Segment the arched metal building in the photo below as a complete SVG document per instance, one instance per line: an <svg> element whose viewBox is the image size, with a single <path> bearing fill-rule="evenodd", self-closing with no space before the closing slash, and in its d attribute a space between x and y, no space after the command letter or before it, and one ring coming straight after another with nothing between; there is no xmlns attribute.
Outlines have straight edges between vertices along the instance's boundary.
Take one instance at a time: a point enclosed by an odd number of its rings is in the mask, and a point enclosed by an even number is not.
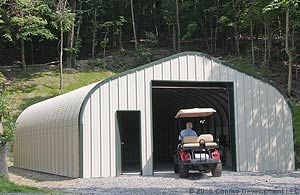
<svg viewBox="0 0 300 195"><path fill-rule="evenodd" d="M182 108L205 107L211 107L218 111L213 119L208 119L206 124L202 125L192 120L198 133L204 133L208 131L220 139L220 143L223 147L223 163L226 168L237 171L287 171L294 170L294 147L292 111L284 96L273 86L269 83L241 72L222 62L205 54L196 52L184 52L134 69L68 93L47 100L33 105L22 112L17 121L16 140L14 147L14 165L18 167L71 177L105 177L116 176L127 171L140 171L144 175L151 175L156 170L172 167L172 157L177 141L178 133L177 123L174 117L177 111Z"/></svg>

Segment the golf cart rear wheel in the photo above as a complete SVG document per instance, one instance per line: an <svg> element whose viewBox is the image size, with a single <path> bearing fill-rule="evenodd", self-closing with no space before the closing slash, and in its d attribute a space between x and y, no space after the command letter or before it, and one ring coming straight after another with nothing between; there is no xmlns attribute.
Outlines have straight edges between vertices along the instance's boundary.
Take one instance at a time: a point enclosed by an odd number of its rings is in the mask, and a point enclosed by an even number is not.
<svg viewBox="0 0 300 195"><path fill-rule="evenodd" d="M215 177L220 177L222 174L222 165L223 164L219 163L217 165L212 168L212 176Z"/></svg>
<svg viewBox="0 0 300 195"><path fill-rule="evenodd" d="M184 165L180 163L178 166L179 168L179 176L182 178L187 178L189 174L189 169L187 165Z"/></svg>

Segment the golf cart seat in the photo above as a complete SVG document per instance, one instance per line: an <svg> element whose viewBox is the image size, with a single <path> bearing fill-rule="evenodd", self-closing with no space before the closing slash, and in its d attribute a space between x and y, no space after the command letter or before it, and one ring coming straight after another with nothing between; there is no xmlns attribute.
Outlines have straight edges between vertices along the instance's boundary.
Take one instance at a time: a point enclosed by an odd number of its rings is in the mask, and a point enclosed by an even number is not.
<svg viewBox="0 0 300 195"><path fill-rule="evenodd" d="M195 136L185 136L183 139L183 148L187 149L189 148L193 148L201 146L201 142L204 146L205 143L205 147L216 147L218 146L216 142L214 142L213 136L210 134L201 134L199 137Z"/></svg>

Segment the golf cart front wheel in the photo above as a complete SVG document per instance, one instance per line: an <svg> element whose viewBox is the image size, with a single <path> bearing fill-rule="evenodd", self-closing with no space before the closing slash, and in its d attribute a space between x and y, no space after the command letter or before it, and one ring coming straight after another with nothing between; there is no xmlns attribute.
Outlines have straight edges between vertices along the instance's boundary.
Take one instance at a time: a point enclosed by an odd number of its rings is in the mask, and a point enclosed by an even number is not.
<svg viewBox="0 0 300 195"><path fill-rule="evenodd" d="M217 165L212 168L212 176L215 177L220 177L222 174L222 165L223 164L219 163Z"/></svg>
<svg viewBox="0 0 300 195"><path fill-rule="evenodd" d="M189 174L189 169L187 165L184 165L180 163L178 166L179 168L179 176L182 178L187 178Z"/></svg>

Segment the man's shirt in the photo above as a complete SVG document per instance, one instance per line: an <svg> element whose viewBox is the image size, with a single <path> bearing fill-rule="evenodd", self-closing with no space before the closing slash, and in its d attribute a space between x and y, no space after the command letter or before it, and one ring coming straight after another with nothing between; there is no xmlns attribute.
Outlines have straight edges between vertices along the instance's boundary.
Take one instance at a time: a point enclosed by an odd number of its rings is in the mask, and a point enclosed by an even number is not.
<svg viewBox="0 0 300 195"><path fill-rule="evenodd" d="M194 130L190 129L185 129L181 131L179 137L178 138L179 140L183 140L183 137L188 136L197 136L197 134Z"/></svg>

